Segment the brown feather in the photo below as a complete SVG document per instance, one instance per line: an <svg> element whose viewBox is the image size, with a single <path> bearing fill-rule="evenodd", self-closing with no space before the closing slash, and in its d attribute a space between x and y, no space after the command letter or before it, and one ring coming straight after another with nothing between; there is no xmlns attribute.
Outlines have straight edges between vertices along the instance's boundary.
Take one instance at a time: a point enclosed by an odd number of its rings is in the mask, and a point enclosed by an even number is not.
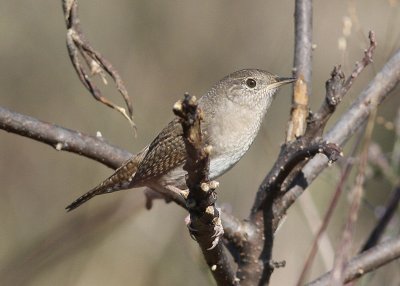
<svg viewBox="0 0 400 286"><path fill-rule="evenodd" d="M174 119L169 123L153 141L149 146L149 149L144 158L140 163L137 171L132 180L131 186L140 186L145 184L149 180L151 180L165 174L169 171L183 164L185 161L186 154L184 141L182 136L183 132L181 124L178 119Z"/></svg>

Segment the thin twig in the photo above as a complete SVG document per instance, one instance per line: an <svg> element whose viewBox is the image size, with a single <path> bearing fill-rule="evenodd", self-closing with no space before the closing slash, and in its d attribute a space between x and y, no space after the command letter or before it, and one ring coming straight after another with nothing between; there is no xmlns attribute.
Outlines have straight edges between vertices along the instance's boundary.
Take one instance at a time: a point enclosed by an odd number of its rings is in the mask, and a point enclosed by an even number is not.
<svg viewBox="0 0 400 286"><path fill-rule="evenodd" d="M78 5L77 0L62 0L63 8L67 29L67 47L71 61L82 83L91 93L96 100L118 111L129 121L135 132L136 132L136 127L133 121L133 110L132 103L124 83L118 72L114 68L109 61L105 58L89 44L83 33L80 25L80 21L78 17ZM107 83L104 72L106 73L112 78L124 100L128 110L128 112L123 108L115 104L102 95L101 91L94 83L91 78L91 76L99 74L106 85ZM83 67L79 58L80 53L92 75L88 74L84 67Z"/></svg>
<svg viewBox="0 0 400 286"><path fill-rule="evenodd" d="M383 214L378 221L368 237L360 252L363 252L371 248L377 244L385 231L387 226L395 214L399 204L400 200L400 185L397 185L390 196L386 204L384 213Z"/></svg>
<svg viewBox="0 0 400 286"><path fill-rule="evenodd" d="M378 173L383 175L386 180L394 187L398 184L398 175L394 168L394 167L391 166L391 163L385 154L380 146L380 145L375 142L371 142L368 152L368 157L369 165L375 169L377 170L373 173ZM373 177L376 174L372 174Z"/></svg>
<svg viewBox="0 0 400 286"><path fill-rule="evenodd" d="M391 165L389 161L378 144L371 143L368 152L368 156L369 164L380 170L378 172L384 176L388 182L392 184L394 189L391 194L385 205L385 208L383 213L380 217L375 226L366 240L360 252L362 252L376 245L379 241L385 231L387 226L395 214L399 204L400 200L400 188L399 184L396 170L396 166L393 161Z"/></svg>
<svg viewBox="0 0 400 286"><path fill-rule="evenodd" d="M394 144L393 149L392 155L390 159L392 167L395 173L396 172L400 172L400 125L400 108L398 108L396 118L394 123L395 131L395 135L396 135Z"/></svg>
<svg viewBox="0 0 400 286"><path fill-rule="evenodd" d="M360 74L372 61L373 54L377 45L374 32L370 30L369 35L370 42L368 47L364 52L363 58L355 64L355 67L350 76L346 79L344 74L341 69L341 66L335 66L331 74L331 78L326 83L326 91L325 100L317 112L313 114L309 120L305 137L314 138L317 136L322 136L326 124L336 109L339 104L352 86L355 80Z"/></svg>
<svg viewBox="0 0 400 286"><path fill-rule="evenodd" d="M369 47L365 50L364 51L364 56L361 60L360 62L356 62L355 67L351 74L346 80L341 91L341 94L344 95L346 94L353 84L354 81L369 64L373 62L373 55L377 45L375 34L373 31L369 31L368 35L369 43Z"/></svg>

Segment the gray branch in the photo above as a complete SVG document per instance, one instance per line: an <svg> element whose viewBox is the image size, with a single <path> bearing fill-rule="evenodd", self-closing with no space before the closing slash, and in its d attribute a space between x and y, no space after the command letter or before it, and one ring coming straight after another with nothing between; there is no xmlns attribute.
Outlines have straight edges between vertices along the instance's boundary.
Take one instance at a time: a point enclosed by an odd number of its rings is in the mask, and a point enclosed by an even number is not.
<svg viewBox="0 0 400 286"><path fill-rule="evenodd" d="M400 258L400 236L392 240L387 241L376 246L364 252L350 260L346 266L344 272L344 276L345 278L344 283L347 283L356 279L367 273L372 271L396 259ZM329 285L331 274L329 271L328 273L306 285L309 286L322 286Z"/></svg>
<svg viewBox="0 0 400 286"><path fill-rule="evenodd" d="M111 168L116 169L124 162L133 155L127 151L123 150L104 141L104 139L91 136L72 130L58 126L54 124L45 122L29 116L20 114L0 107L0 129L26 137L49 145L59 151L66 151L78 154L99 162Z"/></svg>
<svg viewBox="0 0 400 286"><path fill-rule="evenodd" d="M313 10L312 7L313 5L311 0L297 0L295 3L295 42L294 65L294 73L293 73L296 77L300 77L306 82L307 86L307 94L310 95L311 93L312 62L312 24L313 20L312 14Z"/></svg>
<svg viewBox="0 0 400 286"><path fill-rule="evenodd" d="M363 126L371 112L374 109L385 99L390 95L390 91L397 85L400 80L400 50L398 50L388 61L384 66L355 101L348 110L323 138L327 141L342 145L354 135L357 130ZM281 207L275 208L275 219L280 218L295 201L312 182L328 165L328 159L323 156L318 156L313 159L302 169L301 182L297 184L286 193L277 203Z"/></svg>

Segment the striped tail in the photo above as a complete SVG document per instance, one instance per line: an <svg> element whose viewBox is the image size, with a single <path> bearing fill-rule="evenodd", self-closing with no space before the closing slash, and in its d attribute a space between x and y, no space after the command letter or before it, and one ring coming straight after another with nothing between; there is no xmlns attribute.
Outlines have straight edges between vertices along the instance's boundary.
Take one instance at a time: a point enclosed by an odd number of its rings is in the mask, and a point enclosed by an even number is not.
<svg viewBox="0 0 400 286"><path fill-rule="evenodd" d="M136 172L140 156L134 156L126 162L113 173L110 177L105 180L100 184L94 188L77 199L65 208L68 212L73 210L94 197L98 195L109 193L133 187L135 187L130 185L132 179Z"/></svg>
<svg viewBox="0 0 400 286"><path fill-rule="evenodd" d="M66 207L66 210L69 212L73 210L89 200L95 196L100 194L104 193L102 188L100 186L91 190L80 197Z"/></svg>

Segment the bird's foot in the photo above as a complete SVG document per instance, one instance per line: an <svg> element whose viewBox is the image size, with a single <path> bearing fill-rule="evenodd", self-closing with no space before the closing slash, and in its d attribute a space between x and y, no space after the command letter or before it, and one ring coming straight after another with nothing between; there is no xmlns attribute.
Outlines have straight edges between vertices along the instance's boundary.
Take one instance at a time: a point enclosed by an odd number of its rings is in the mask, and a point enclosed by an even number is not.
<svg viewBox="0 0 400 286"><path fill-rule="evenodd" d="M165 195L150 188L145 188L144 191L144 193L146 201L145 203L146 209L150 210L152 208L154 199L155 200L163 200L167 203L171 202L170 201L170 199Z"/></svg>

